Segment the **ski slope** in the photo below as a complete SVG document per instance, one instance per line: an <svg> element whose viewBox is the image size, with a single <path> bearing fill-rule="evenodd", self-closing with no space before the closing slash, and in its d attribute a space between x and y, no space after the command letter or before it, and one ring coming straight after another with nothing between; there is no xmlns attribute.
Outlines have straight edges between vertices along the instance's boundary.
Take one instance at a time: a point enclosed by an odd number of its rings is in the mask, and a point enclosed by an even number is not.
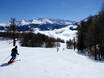
<svg viewBox="0 0 104 78"><path fill-rule="evenodd" d="M70 40L70 39L73 40L73 38L76 38L77 31L75 29L74 31L70 30L70 27L74 27L73 28L78 26L69 25L69 26L58 29L45 31L42 31L38 29L34 29L34 33L40 33L46 35L50 37L57 38L59 38L65 41Z"/></svg>
<svg viewBox="0 0 104 78"><path fill-rule="evenodd" d="M59 52L57 52L56 48L30 48L22 47L18 46L18 50L20 54L17 58L17 60L21 60L22 61L18 61L10 65L1 67L0 65L0 78L104 78L104 63L92 61L92 60L85 56L79 55L76 52L76 51L66 49L64 45L63 45L59 48ZM4 59L7 58L9 54L10 55L10 51L12 47L11 41L0 41L0 64L6 63L9 59L10 57L8 59Z"/></svg>

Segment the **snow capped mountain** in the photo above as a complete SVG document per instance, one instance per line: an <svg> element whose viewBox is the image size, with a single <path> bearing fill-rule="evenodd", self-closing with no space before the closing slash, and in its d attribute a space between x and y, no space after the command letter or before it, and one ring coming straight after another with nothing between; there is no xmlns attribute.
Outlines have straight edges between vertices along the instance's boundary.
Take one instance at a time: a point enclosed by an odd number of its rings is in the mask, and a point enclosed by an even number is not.
<svg viewBox="0 0 104 78"><path fill-rule="evenodd" d="M25 20L22 20L18 23L21 25L25 25L29 24L29 22Z"/></svg>
<svg viewBox="0 0 104 78"><path fill-rule="evenodd" d="M16 21L16 25L17 31L30 31L32 28L34 31L34 33L39 33L44 34L48 36L56 38L60 38L64 40L67 40L72 39L76 36L76 32L78 31L73 30L75 31L71 30L74 28L75 29L78 27L74 25L73 26L73 21L59 19L55 19L45 18L40 18L36 19L28 20L24 19L19 21ZM7 25L8 27L9 23L5 23L7 24L0 24L1 25L0 28L1 31L5 31L5 26Z"/></svg>
<svg viewBox="0 0 104 78"><path fill-rule="evenodd" d="M28 20L24 19L17 21L16 20L16 24L21 26L25 25L34 24L40 24L38 25L47 24L51 24L64 25L72 25L73 23L73 21L60 19L56 19L46 18L35 18L31 20ZM9 22L5 23L0 23L0 26L7 26L11 23Z"/></svg>
<svg viewBox="0 0 104 78"><path fill-rule="evenodd" d="M47 24L47 23L51 24L55 23L51 20L46 18L38 18L40 19L36 19L42 23L39 24Z"/></svg>
<svg viewBox="0 0 104 78"><path fill-rule="evenodd" d="M23 25L32 24L53 24L66 25L72 24L72 22L68 20L57 19L45 18L34 18L36 19L28 20L23 20L19 21L19 24Z"/></svg>
<svg viewBox="0 0 104 78"><path fill-rule="evenodd" d="M31 23L36 24L41 24L43 23L39 20L33 19L31 22Z"/></svg>

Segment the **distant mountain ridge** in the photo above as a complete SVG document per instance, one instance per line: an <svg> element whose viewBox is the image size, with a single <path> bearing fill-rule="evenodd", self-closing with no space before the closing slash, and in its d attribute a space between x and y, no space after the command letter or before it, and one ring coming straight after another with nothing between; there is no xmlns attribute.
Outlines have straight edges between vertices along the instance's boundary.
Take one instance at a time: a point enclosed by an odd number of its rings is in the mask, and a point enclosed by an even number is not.
<svg viewBox="0 0 104 78"><path fill-rule="evenodd" d="M71 21L67 20L57 19L45 18L35 18L37 19L28 20L24 19L24 20L19 21L21 25L32 24L53 24L66 25L71 24Z"/></svg>
<svg viewBox="0 0 104 78"><path fill-rule="evenodd" d="M41 18L37 18L39 19L26 20L26 19L18 21L16 21L16 30L19 31L23 32L24 31L30 31L32 29L34 33L39 33L44 34L51 37L56 38L60 38L64 40L67 40L72 39L76 36L76 32L78 31L74 31L72 30L77 28L77 26L75 25L73 25L73 21L65 20L57 19L53 19ZM3 24L1 25L0 23L0 31L7 31L6 26L9 26L9 22L8 24Z"/></svg>
<svg viewBox="0 0 104 78"><path fill-rule="evenodd" d="M17 27L17 31L30 31L28 30L33 29L38 28L38 29L43 31L47 30L51 30L58 29L65 27L69 25L72 25L73 23L73 21L58 19L44 18L39 18L30 20L23 19L25 20L16 21L17 26L16 24ZM0 24L0 30L5 30L5 26L9 26L10 23L6 23L4 24Z"/></svg>

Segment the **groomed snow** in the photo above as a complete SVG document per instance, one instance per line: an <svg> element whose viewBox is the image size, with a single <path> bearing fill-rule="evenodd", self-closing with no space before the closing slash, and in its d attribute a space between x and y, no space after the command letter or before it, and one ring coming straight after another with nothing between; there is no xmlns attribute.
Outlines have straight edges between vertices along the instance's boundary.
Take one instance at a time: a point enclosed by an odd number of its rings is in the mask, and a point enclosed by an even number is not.
<svg viewBox="0 0 104 78"><path fill-rule="evenodd" d="M22 60L20 61L18 61L10 65L2 67L0 67L0 78L104 78L104 63L92 61L92 60L85 56L79 55L76 52L76 51L66 49L64 45L62 45L59 50L59 52L57 52L56 48L32 48L22 47L18 46L18 49L20 54L17 58L18 60ZM10 55L10 51L12 47L11 41L0 41L0 64L2 64L8 61L9 59L9 58L6 60L4 59ZM64 51L63 49L64 47Z"/></svg>

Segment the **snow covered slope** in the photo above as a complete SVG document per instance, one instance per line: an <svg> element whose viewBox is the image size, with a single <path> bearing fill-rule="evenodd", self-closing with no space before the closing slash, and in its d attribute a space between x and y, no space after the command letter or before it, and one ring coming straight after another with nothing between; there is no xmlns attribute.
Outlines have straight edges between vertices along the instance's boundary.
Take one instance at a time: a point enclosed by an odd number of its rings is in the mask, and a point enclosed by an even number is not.
<svg viewBox="0 0 104 78"><path fill-rule="evenodd" d="M65 41L70 39L74 39L72 38L76 37L77 31L76 30L72 31L74 30L70 30L70 26L71 28L70 24L69 26L58 29L45 31L42 31L38 29L34 29L34 33L39 33L44 34L51 37L55 38L59 38L65 40Z"/></svg>
<svg viewBox="0 0 104 78"><path fill-rule="evenodd" d="M17 59L21 59L21 61L18 61L10 65L2 67L0 67L0 78L104 78L104 63L96 62L89 59L85 56L79 55L76 53L76 51L66 49L64 45L63 44L60 48L58 53L57 54L56 48L34 48L18 47L20 55L17 58ZM0 64L2 64L8 61L9 59L9 58L6 60L4 59L10 55L10 51L12 47L11 41L0 41L0 59ZM65 48L64 50L62 49Z"/></svg>

